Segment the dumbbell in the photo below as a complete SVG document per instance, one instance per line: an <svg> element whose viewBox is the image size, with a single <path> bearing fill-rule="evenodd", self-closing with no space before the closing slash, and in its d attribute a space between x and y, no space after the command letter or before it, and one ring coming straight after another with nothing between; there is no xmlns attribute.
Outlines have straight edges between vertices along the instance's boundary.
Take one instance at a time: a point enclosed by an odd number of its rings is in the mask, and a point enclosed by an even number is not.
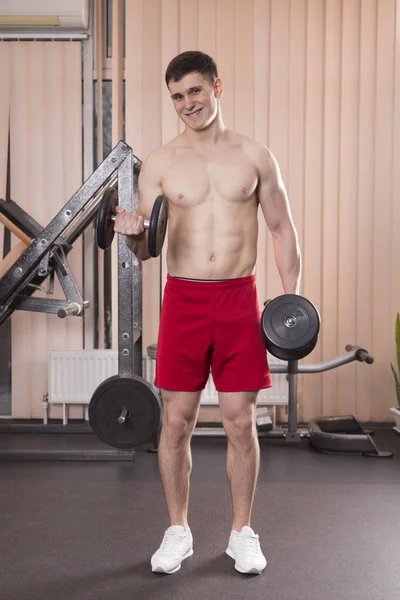
<svg viewBox="0 0 400 600"><path fill-rule="evenodd" d="M97 242L99 247L104 250L110 247L114 238L115 233L114 228L114 223L116 219L115 209L118 204L118 190L114 186L106 189L101 200L96 222L96 226ZM168 217L168 203L167 198L163 195L158 195L154 203L150 220L144 220L144 229L148 231L148 248L150 256L157 257L161 253L166 233Z"/></svg>
<svg viewBox="0 0 400 600"><path fill-rule="evenodd" d="M261 319L261 325L267 350L274 356L282 360L299 360L311 353L317 343L320 326L320 317L318 311L312 302L302 296L294 294L285 294L266 302Z"/></svg>

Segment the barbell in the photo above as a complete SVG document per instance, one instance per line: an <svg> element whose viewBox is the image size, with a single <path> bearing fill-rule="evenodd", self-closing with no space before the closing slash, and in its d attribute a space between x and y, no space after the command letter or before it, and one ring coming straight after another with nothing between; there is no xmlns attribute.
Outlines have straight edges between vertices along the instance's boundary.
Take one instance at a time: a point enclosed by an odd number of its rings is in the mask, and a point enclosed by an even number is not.
<svg viewBox="0 0 400 600"><path fill-rule="evenodd" d="M93 430L104 443L117 448L125 449L138 447L153 439L160 429L162 417L161 401L159 391L147 381L137 375L115 375L100 384L92 396L89 407L89 420ZM303 358L313 350L317 342L320 325L320 318L316 307L304 297L292 294L285 294L267 302L262 314L261 325L266 347L271 354L282 360L294 361Z"/></svg>
<svg viewBox="0 0 400 600"><path fill-rule="evenodd" d="M98 246L102 249L106 249L110 247L114 238L114 225L116 218L115 210L118 203L118 190L114 186L106 189L102 196L96 221L96 233ZM166 233L168 217L168 203L167 198L163 195L159 195L155 200L151 214L150 220L144 220L144 229L148 231L148 249L150 256L157 257L161 253Z"/></svg>

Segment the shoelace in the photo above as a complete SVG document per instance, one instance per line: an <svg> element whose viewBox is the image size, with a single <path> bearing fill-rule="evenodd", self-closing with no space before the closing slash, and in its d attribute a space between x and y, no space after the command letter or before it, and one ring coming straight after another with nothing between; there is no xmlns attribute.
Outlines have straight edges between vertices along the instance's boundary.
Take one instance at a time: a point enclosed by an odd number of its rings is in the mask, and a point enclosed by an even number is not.
<svg viewBox="0 0 400 600"><path fill-rule="evenodd" d="M239 537L243 550L246 552L254 553L255 554L259 554L260 552L259 541L259 537L258 535L254 536L247 536L249 535L243 536L244 535L240 536Z"/></svg>
<svg viewBox="0 0 400 600"><path fill-rule="evenodd" d="M160 550L174 549L175 544L180 543L184 537L180 534L170 532L166 532L163 539Z"/></svg>

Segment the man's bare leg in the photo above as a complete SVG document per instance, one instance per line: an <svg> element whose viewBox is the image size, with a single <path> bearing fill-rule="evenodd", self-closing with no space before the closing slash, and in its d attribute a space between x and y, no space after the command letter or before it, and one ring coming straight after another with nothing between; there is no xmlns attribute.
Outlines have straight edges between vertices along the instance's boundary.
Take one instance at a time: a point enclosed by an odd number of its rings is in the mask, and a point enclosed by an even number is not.
<svg viewBox="0 0 400 600"><path fill-rule="evenodd" d="M255 411L257 392L227 393L219 392L220 407L223 424L228 438L227 459L227 474L230 486L233 506L233 530L240 531L243 526L250 527L252 510L257 480L259 471L260 455L256 426Z"/></svg>
<svg viewBox="0 0 400 600"><path fill-rule="evenodd" d="M161 477L171 526L180 525L188 529L188 512L190 477L192 466L192 460L190 444L192 435L198 416L201 392L180 392L168 390L162 390L163 404L163 423L158 452Z"/></svg>
<svg viewBox="0 0 400 600"><path fill-rule="evenodd" d="M259 537L251 528L251 516L256 486L259 470L260 456L255 417L255 408L257 392L241 392L239 393L219 393L221 411L223 423L228 439L227 464L227 473L231 490L233 509L233 524L226 553L235 561L235 569L241 573L248 574L259 574L265 569L267 562L262 552L259 541Z"/></svg>

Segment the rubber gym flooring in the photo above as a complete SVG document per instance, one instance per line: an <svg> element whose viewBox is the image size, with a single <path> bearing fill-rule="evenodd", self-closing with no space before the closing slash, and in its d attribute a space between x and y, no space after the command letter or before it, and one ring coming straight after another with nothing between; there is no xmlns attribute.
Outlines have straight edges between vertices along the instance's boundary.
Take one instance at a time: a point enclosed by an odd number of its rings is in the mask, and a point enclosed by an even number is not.
<svg viewBox="0 0 400 600"><path fill-rule="evenodd" d="M258 533L268 561L268 567L261 576L242 576L234 570L233 561L224 554L230 530L232 517L228 484L225 475L226 439L197 438L192 441L193 459L190 512L190 521L194 539L194 556L184 562L180 571L170 576L151 573L149 562L151 555L157 548L167 525L166 512L158 471L157 456L143 451L137 453L135 462L0 462L0 507L1 513L0 598L6 600L160 600L248 600L399 600L400 590L400 436L390 429L378 429L374 437L380 449L395 452L393 459L321 454L305 442L291 446L282 441L261 440L261 467L253 516L253 526ZM0 449L33 447L96 448L102 445L91 435L61 435L1 434Z"/></svg>

